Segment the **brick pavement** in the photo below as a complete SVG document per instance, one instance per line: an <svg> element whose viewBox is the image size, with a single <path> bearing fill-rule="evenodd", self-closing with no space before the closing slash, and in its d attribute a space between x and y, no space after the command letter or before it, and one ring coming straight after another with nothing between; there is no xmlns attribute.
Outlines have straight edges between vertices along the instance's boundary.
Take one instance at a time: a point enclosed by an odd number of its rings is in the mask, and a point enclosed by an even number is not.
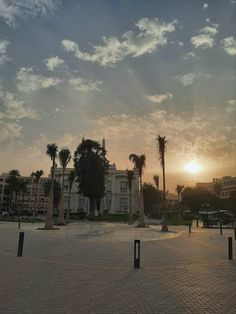
<svg viewBox="0 0 236 314"><path fill-rule="evenodd" d="M57 231L40 231L30 225L22 225L25 232L25 244L23 257L16 257L18 233L16 224L0 223L0 312L5 314L12 313L236 313L236 262L227 260L227 236L234 233L230 230L225 231L221 237L218 230L212 230L194 229L190 237L185 227L170 229L174 231L169 238L163 238L158 227L142 229L122 224L72 224ZM141 269L133 270L133 238L141 238ZM236 245L234 240L233 246L236 259Z"/></svg>

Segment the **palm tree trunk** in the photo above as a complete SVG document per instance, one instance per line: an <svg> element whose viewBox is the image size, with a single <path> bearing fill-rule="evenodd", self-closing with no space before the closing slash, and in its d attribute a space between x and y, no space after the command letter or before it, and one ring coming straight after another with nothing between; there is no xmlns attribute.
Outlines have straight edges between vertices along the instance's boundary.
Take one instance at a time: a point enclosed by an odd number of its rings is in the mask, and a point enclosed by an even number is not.
<svg viewBox="0 0 236 314"><path fill-rule="evenodd" d="M129 187L129 217L128 224L131 225L132 223L132 209L131 204L132 206L131 199L131 190Z"/></svg>
<svg viewBox="0 0 236 314"><path fill-rule="evenodd" d="M144 211L143 196L143 191L142 180L142 176L140 176L140 205L139 220L139 227L145 227L144 216Z"/></svg>
<svg viewBox="0 0 236 314"><path fill-rule="evenodd" d="M169 231L168 230L166 215L167 208L166 203L166 190L165 173L165 166L163 166L163 210L162 227L162 231L167 232L165 231Z"/></svg>
<svg viewBox="0 0 236 314"><path fill-rule="evenodd" d="M71 188L69 191L69 195L67 208L66 217L66 224L69 224L70 214L70 204L71 192Z"/></svg>
<svg viewBox="0 0 236 314"><path fill-rule="evenodd" d="M52 230L53 228L53 217L54 199L54 173L55 161L53 161L52 170L52 176L50 184L49 202L48 210L47 211L45 224L44 229L48 230Z"/></svg>
<svg viewBox="0 0 236 314"><path fill-rule="evenodd" d="M62 188L60 201L59 206L59 214L58 225L65 225L64 212L64 181L65 169L63 169L62 178Z"/></svg>

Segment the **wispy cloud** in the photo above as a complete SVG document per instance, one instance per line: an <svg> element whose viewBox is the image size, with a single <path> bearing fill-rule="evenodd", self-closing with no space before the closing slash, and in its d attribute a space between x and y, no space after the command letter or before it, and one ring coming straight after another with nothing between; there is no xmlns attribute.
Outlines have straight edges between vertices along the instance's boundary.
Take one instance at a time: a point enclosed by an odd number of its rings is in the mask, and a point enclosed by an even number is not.
<svg viewBox="0 0 236 314"><path fill-rule="evenodd" d="M0 65L4 64L5 62L9 61L9 58L7 54L7 48L10 43L8 42L10 41L4 40L0 40Z"/></svg>
<svg viewBox="0 0 236 314"><path fill-rule="evenodd" d="M236 55L236 40L231 36L226 38L221 41L223 43L223 47L226 53L230 55Z"/></svg>
<svg viewBox="0 0 236 314"><path fill-rule="evenodd" d="M157 104L161 103L166 100L174 98L172 97L174 96L170 93L168 92L164 94L148 95L147 98L154 103L159 103Z"/></svg>
<svg viewBox="0 0 236 314"><path fill-rule="evenodd" d="M75 77L70 79L69 78L69 83L73 88L77 90L86 92L89 91L98 91L100 90L100 86L102 83L102 81L95 81L84 79L80 77Z"/></svg>
<svg viewBox="0 0 236 314"><path fill-rule="evenodd" d="M64 65L64 60L61 59L57 56L49 58L48 58L44 60L44 64L45 63L47 68L49 69L47 70L53 71L58 67L60 67L63 63Z"/></svg>
<svg viewBox="0 0 236 314"><path fill-rule="evenodd" d="M214 46L214 38L215 36L218 32L218 26L219 25L215 24L211 26L206 26L201 29L200 30L198 35L194 36L191 38L191 42L196 48L201 47L204 49L211 48Z"/></svg>
<svg viewBox="0 0 236 314"><path fill-rule="evenodd" d="M196 58L197 57L195 53L193 52L189 52L185 54L183 58L187 60L189 59Z"/></svg>
<svg viewBox="0 0 236 314"><path fill-rule="evenodd" d="M203 9L206 10L208 9L208 4L206 3L203 4Z"/></svg>
<svg viewBox="0 0 236 314"><path fill-rule="evenodd" d="M38 16L43 18L54 15L58 8L62 4L62 0L0 0L0 21L1 19L10 26L16 27L18 20L24 20L28 18L34 18Z"/></svg>
<svg viewBox="0 0 236 314"><path fill-rule="evenodd" d="M19 91L26 92L26 93L42 89L46 89L50 87L57 86L58 84L62 82L60 78L54 77L47 77L40 75L42 74L36 74L33 69L34 68L26 68L22 67L17 73L16 79L17 81L17 87Z"/></svg>
<svg viewBox="0 0 236 314"><path fill-rule="evenodd" d="M67 52L73 52L75 57L81 60L93 62L97 62L103 66L114 65L125 57L127 56L136 57L157 51L158 47L163 46L167 44L167 33L175 31L176 20L167 24L156 18L150 19L146 18L142 18L134 25L138 28L138 32L130 31L125 32L120 39L114 37L103 37L103 45L93 47L94 53L82 52L78 44L70 40L66 39L62 40L62 45Z"/></svg>

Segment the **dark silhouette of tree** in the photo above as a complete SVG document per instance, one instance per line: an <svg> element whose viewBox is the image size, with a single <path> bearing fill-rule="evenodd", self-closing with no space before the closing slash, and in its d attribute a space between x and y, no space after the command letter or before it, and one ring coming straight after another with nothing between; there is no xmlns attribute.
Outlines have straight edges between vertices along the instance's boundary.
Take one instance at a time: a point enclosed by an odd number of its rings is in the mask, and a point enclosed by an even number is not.
<svg viewBox="0 0 236 314"><path fill-rule="evenodd" d="M70 212L70 208L71 192L72 188L75 178L75 171L74 169L70 172L69 177L69 194L67 207L66 220L66 224L69 224Z"/></svg>
<svg viewBox="0 0 236 314"><path fill-rule="evenodd" d="M16 205L17 191L20 174L19 170L13 169L8 172L8 177L6 181L8 185L9 197L9 205L8 209L14 210L16 209Z"/></svg>
<svg viewBox="0 0 236 314"><path fill-rule="evenodd" d="M60 163L62 167L62 180L61 195L59 212L59 216L58 225L63 225L65 224L64 213L64 180L66 167L70 161L71 159L71 155L70 150L65 148L66 149L62 149L59 153L59 157Z"/></svg>
<svg viewBox="0 0 236 314"><path fill-rule="evenodd" d="M41 178L43 174L43 170L37 170L36 172L32 172L31 175L31 176L33 179L33 180L36 184L36 193L35 200L33 208L33 222L34 224L35 220L36 209L38 205L39 189L40 178Z"/></svg>
<svg viewBox="0 0 236 314"><path fill-rule="evenodd" d="M157 204L158 194L157 188L154 187L153 184L149 183L144 183L143 186L143 191L144 207L144 211L146 215L150 217L150 215L155 205Z"/></svg>
<svg viewBox="0 0 236 314"><path fill-rule="evenodd" d="M160 198L160 192L159 183L160 179L159 181L159 175L155 175L154 174L153 179L155 183L158 194L157 195L157 201L159 204Z"/></svg>
<svg viewBox="0 0 236 314"><path fill-rule="evenodd" d="M134 170L128 170L127 168L127 175L128 183L129 199L129 217L128 224L132 224L132 184L134 177Z"/></svg>
<svg viewBox="0 0 236 314"><path fill-rule="evenodd" d="M139 156L135 154L130 154L129 157L129 159L133 162L134 166L134 170L136 170L138 171L139 179L139 225L137 226L141 227L145 227L144 217L144 213L143 194L143 190L142 179L143 169L145 166L145 162L146 158L145 155L141 155Z"/></svg>
<svg viewBox="0 0 236 314"><path fill-rule="evenodd" d="M162 169L163 175L163 212L162 227L162 231L164 232L168 231L167 221L166 216L167 207L166 200L166 187L165 168L165 159L166 147L167 141L165 136L161 137L160 134L157 139L158 142L159 158Z"/></svg>
<svg viewBox="0 0 236 314"><path fill-rule="evenodd" d="M54 198L53 194L54 190L54 171L56 163L57 153L58 148L56 144L52 143L47 145L47 149L46 154L50 157L52 162L51 172L51 176L50 185L51 183L50 189L48 209L47 211L45 224L44 228L48 230L54 229L53 228L53 204Z"/></svg>
<svg viewBox="0 0 236 314"><path fill-rule="evenodd" d="M179 204L180 196L185 186L183 185L177 185L176 190L178 197L178 202Z"/></svg>
<svg viewBox="0 0 236 314"><path fill-rule="evenodd" d="M83 139L81 143L77 148L74 154L74 166L76 174L78 179L79 187L79 193L81 193L85 196L89 198L90 202L90 214L94 216L95 210L95 204L96 202L98 213L100 209L100 202L102 197L104 197L105 183L105 175L109 165L108 159L107 161L106 156L106 150L97 142L93 140L89 139Z"/></svg>

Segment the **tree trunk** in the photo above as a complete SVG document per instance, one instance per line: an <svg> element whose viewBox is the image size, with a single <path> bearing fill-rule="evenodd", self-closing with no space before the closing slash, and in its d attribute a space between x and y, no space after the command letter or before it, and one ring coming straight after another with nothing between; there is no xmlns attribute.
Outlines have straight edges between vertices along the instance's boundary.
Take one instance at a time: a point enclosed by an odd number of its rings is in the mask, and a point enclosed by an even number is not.
<svg viewBox="0 0 236 314"><path fill-rule="evenodd" d="M62 185L61 196L59 206L59 214L58 225L65 225L64 210L64 181L65 169L63 169L62 178Z"/></svg>
<svg viewBox="0 0 236 314"><path fill-rule="evenodd" d="M70 216L70 204L71 192L71 188L69 191L69 195L67 208L66 217L66 224L69 224Z"/></svg>
<svg viewBox="0 0 236 314"><path fill-rule="evenodd" d="M48 210L47 211L45 224L44 229L48 230L52 230L53 228L53 215L54 197L54 170L55 162L54 160L52 167L52 176L50 184L49 202Z"/></svg>
<svg viewBox="0 0 236 314"><path fill-rule="evenodd" d="M129 188L129 217L128 224L131 225L132 223L132 209L131 204L132 206L131 201L131 188Z"/></svg>
<svg viewBox="0 0 236 314"><path fill-rule="evenodd" d="M90 198L90 213L89 213L93 218L95 216L95 212L94 207L95 202L94 199Z"/></svg>
<svg viewBox="0 0 236 314"><path fill-rule="evenodd" d="M140 176L140 205L139 220L139 227L145 227L144 216L144 211L143 196L143 191L142 180L142 176Z"/></svg>
<svg viewBox="0 0 236 314"><path fill-rule="evenodd" d="M162 230L163 232L167 232L168 230L166 215L167 208L166 203L166 190L165 173L165 164L163 167L163 206L162 204L163 209L162 226Z"/></svg>

